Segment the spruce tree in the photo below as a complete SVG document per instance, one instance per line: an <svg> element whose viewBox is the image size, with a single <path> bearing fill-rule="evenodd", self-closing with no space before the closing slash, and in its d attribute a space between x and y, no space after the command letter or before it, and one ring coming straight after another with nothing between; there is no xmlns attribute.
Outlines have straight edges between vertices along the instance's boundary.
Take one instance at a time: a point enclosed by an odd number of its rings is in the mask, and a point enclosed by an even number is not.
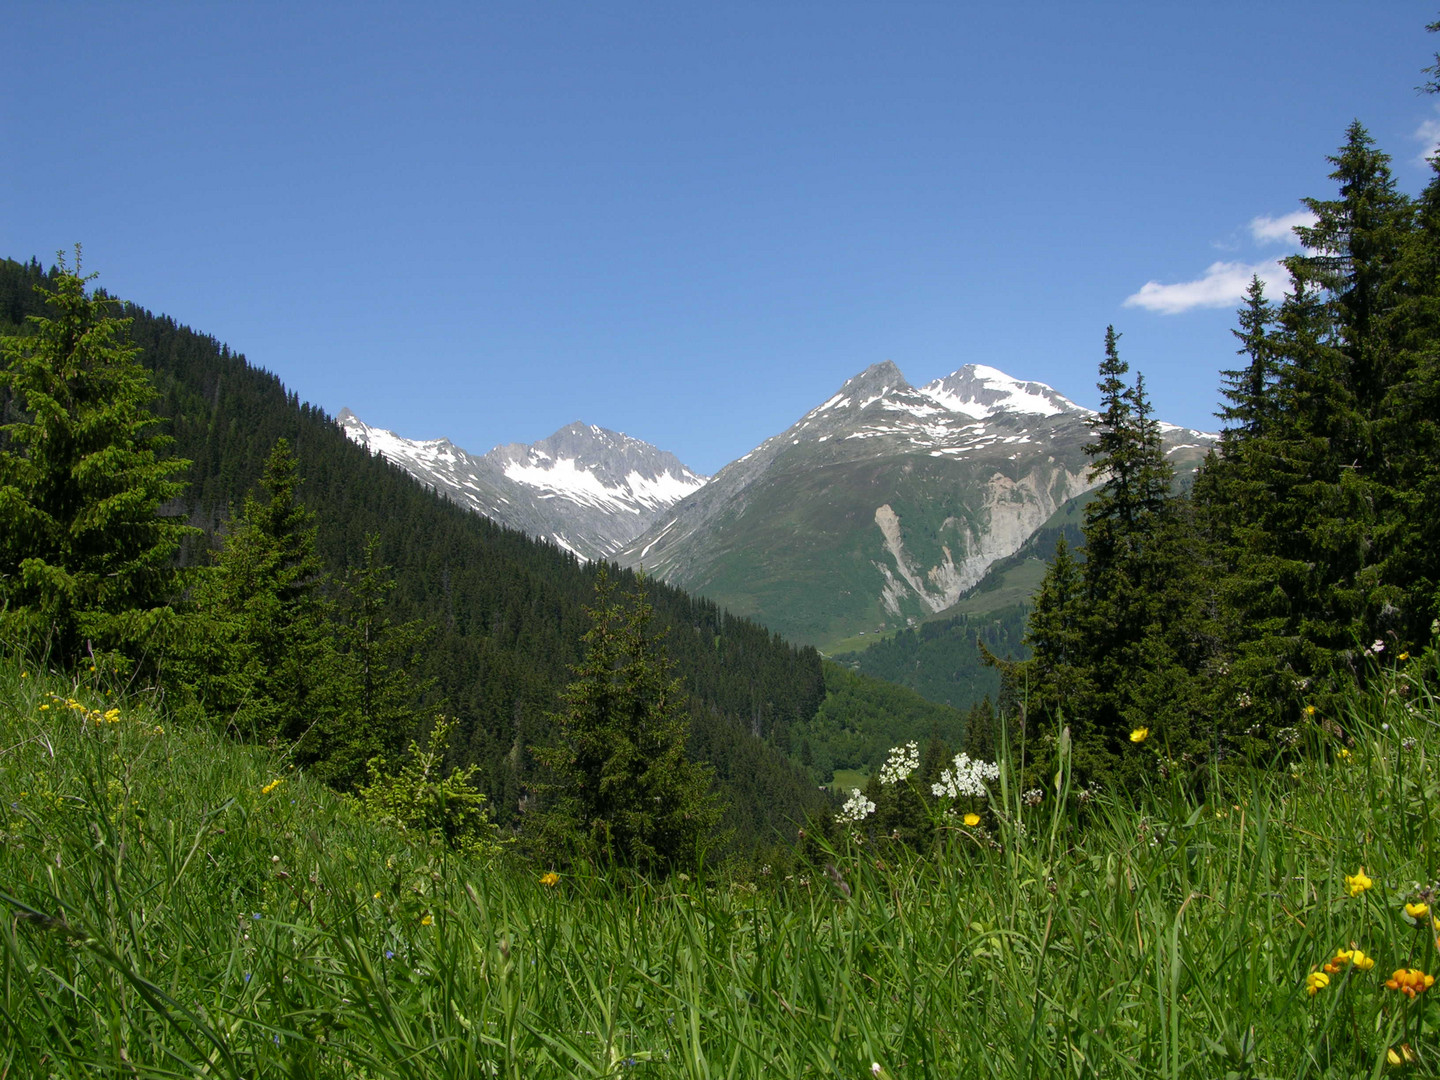
<svg viewBox="0 0 1440 1080"><path fill-rule="evenodd" d="M654 871L693 864L719 817L720 805L711 791L711 769L688 758L685 747L690 727L681 684L671 676L671 664L652 628L653 612L639 586L623 601L616 596L616 587L603 572L597 581L594 605L587 609L593 623L584 636L585 658L573 668L574 679L562 694L554 743L533 751L551 775L540 791L545 804L539 824L541 844L551 858L562 859L572 855Z"/></svg>
<svg viewBox="0 0 1440 1080"><path fill-rule="evenodd" d="M1275 317L1274 307L1266 297L1263 281L1255 275L1247 290L1245 303L1238 313L1239 328L1231 333L1241 342L1237 353L1248 360L1244 368L1222 370L1222 396L1228 401L1219 414L1224 424L1221 434L1221 453L1228 459L1237 455L1236 443L1262 435L1267 429L1275 411L1275 390L1276 359L1270 333Z"/></svg>
<svg viewBox="0 0 1440 1080"><path fill-rule="evenodd" d="M47 655L62 666L76 663L82 655L112 650L114 662L123 666L148 655L160 644L155 632L175 629L175 616L169 605L179 587L174 557L184 537L193 532L180 518L161 512L185 487L175 478L190 462L164 456L172 440L159 431L161 421L147 408L156 395L127 335L130 320L114 317L111 301L99 293L87 293L78 247L73 271L61 256L50 287L38 287L51 314L27 318L29 334L4 339L0 388L9 399L7 421L0 429L0 637L8 645Z"/></svg>
<svg viewBox="0 0 1440 1080"><path fill-rule="evenodd" d="M326 605L319 591L323 571L315 549L316 529L312 514L298 501L298 464L284 438L276 443L265 464L260 483L263 497L248 496L242 514L227 534L211 568L201 575L194 594L196 632L188 652L178 664L177 680L190 700L239 737L273 742L293 752L298 763L312 765L325 760L326 737L342 707L342 679Z"/></svg>
<svg viewBox="0 0 1440 1080"><path fill-rule="evenodd" d="M380 562L380 536L372 534L366 538L362 564L346 575L337 608L343 705L334 713L335 723L320 733L323 745L318 752L323 761L321 769L326 780L345 789L361 780L371 758L396 759L418 726L418 709L437 681L419 674L425 651L435 634L422 620L395 622L390 598L395 586L392 570Z"/></svg>

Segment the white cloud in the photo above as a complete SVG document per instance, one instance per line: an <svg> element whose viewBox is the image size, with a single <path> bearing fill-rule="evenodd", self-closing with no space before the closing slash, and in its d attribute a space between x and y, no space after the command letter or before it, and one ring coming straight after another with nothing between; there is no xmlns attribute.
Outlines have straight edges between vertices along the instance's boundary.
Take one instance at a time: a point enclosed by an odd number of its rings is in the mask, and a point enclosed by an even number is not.
<svg viewBox="0 0 1440 1080"><path fill-rule="evenodd" d="M1422 122L1414 133L1413 138L1423 143L1425 148L1414 160L1415 165L1428 165L1430 158L1440 150L1440 118L1432 118Z"/></svg>
<svg viewBox="0 0 1440 1080"><path fill-rule="evenodd" d="M1285 242L1292 246L1298 246L1298 239L1293 230L1297 227L1312 227L1317 221L1316 216L1306 208L1277 218L1268 216L1257 216L1250 221L1249 226L1252 238L1258 243Z"/></svg>
<svg viewBox="0 0 1440 1080"><path fill-rule="evenodd" d="M1288 275L1279 261L1272 260L1254 264L1221 261L1210 264L1202 277L1192 281L1164 284L1154 281L1147 282L1140 290L1125 299L1124 306L1141 308L1162 314L1178 314L1197 308L1214 308L1233 307L1243 299L1252 278L1258 274L1271 294L1288 282Z"/></svg>

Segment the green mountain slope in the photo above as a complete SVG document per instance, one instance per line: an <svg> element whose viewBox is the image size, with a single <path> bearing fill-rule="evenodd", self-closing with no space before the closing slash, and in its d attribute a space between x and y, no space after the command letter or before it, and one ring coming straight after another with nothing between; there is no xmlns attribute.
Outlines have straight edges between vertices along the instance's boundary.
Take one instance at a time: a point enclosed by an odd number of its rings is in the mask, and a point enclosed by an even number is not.
<svg viewBox="0 0 1440 1080"><path fill-rule="evenodd" d="M732 464L677 505L622 553L620 560L761 621L789 638L829 651L855 644L860 634L890 633L947 611L981 580L993 563L1011 556L1066 503L1093 487L1084 447L1091 437L1087 411L1042 384L1021 382L991 368L973 364L922 388L912 387L889 362L868 368L790 428ZM1175 427L1165 435L1176 469L1188 472L1202 457L1212 437Z"/></svg>

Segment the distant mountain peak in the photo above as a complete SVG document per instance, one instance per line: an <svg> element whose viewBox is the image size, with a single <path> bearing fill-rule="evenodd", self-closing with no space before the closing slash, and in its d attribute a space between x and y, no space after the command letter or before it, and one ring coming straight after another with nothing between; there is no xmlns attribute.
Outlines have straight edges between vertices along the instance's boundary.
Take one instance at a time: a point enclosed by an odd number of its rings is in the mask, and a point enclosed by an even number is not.
<svg viewBox="0 0 1440 1080"><path fill-rule="evenodd" d="M369 427L346 407L336 420L350 439L372 450L459 504L499 522L551 542L585 559L609 557L648 525L654 517L708 481L695 473L670 453L626 434L578 421L533 444L514 443L498 446L482 456L470 454L446 439L423 441L406 439L388 430Z"/></svg>
<svg viewBox="0 0 1440 1080"><path fill-rule="evenodd" d="M1018 380L998 369L980 364L967 364L951 374L921 387L921 393L950 411L981 419L1000 413L1031 415L1046 417L1067 413L1083 413L1088 412L1044 383Z"/></svg>

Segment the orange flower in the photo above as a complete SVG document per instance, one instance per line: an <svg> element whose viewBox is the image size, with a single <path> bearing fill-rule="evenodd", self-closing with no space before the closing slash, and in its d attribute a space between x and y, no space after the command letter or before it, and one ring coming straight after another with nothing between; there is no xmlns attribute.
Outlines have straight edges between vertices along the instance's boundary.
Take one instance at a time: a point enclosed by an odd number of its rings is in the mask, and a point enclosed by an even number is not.
<svg viewBox="0 0 1440 1080"><path fill-rule="evenodd" d="M1416 995L1430 988L1435 982L1435 978L1417 969L1397 969L1385 984L1386 987L1403 993L1408 997L1413 999Z"/></svg>

